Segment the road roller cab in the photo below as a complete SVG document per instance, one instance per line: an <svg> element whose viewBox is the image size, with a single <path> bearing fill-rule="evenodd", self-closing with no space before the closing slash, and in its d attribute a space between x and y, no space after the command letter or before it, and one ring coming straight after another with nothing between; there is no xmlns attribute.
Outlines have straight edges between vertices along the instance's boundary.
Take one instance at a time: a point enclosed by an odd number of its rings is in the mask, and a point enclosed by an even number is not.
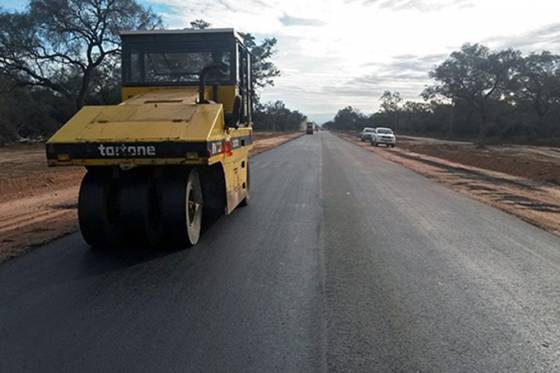
<svg viewBox="0 0 560 373"><path fill-rule="evenodd" d="M224 212L229 215L238 205L245 205L249 198L249 163L248 156L252 141L251 117L252 111L251 63L250 54L239 35L231 29L211 29L207 30L182 30L134 31L122 33L122 104L110 106L85 106L47 141L47 158L49 166L85 166L88 171L81 184L78 211L80 227L85 240L93 246L107 246L148 243L154 246L188 246L197 243L202 223L211 221Z"/></svg>

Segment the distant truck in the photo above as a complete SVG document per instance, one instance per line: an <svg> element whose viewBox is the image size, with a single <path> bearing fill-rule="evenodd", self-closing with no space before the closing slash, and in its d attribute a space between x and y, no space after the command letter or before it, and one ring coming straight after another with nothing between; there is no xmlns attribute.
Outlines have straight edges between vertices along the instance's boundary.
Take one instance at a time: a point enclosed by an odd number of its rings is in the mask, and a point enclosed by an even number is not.
<svg viewBox="0 0 560 373"><path fill-rule="evenodd" d="M306 129L306 134L310 134L313 135L314 133L314 127L315 127L314 123L310 122L307 122Z"/></svg>

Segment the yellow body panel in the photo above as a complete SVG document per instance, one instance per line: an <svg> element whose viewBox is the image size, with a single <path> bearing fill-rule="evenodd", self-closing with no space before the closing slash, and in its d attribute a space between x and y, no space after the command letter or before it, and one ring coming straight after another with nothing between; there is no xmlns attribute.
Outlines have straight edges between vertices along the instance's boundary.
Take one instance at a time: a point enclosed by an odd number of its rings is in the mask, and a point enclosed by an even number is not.
<svg viewBox="0 0 560 373"><path fill-rule="evenodd" d="M221 104L208 104L200 105L192 103L185 103L181 100L169 104L169 98L164 89L160 95L153 91L145 97L141 105L138 98L132 99L133 103L126 102L116 106L85 106L48 140L49 143L99 142L103 141L114 142L137 141L204 141L223 135L224 130L223 111Z"/></svg>
<svg viewBox="0 0 560 373"><path fill-rule="evenodd" d="M166 97L170 100L175 100L179 97L183 98L186 102L196 103L198 96L198 87L183 87L179 88L175 87L123 87L121 91L121 98L123 102L134 104L139 96L148 97L151 93L155 93L161 98ZM225 112L231 112L233 109L234 98L238 93L237 87L233 85L217 86L217 101L223 104ZM208 100L213 98L213 88L208 86L205 89L205 96Z"/></svg>
<svg viewBox="0 0 560 373"><path fill-rule="evenodd" d="M47 141L48 166L84 166L89 167L112 166L130 167L139 166L162 166L169 165L204 166L221 163L225 177L227 202L226 213L231 212L246 195L248 157L251 146L252 127L226 128L224 121L224 106L232 106L236 90L235 86L218 87L218 100L223 103L196 104L197 96L197 87L162 87L123 88L122 95L127 99L117 106L85 106ZM156 144L172 144L167 147L188 146L198 148L197 152L187 150L178 156L133 157L122 157L104 158L97 155L75 157L71 154L60 153L61 147L88 148L96 150L96 146L134 148L136 144ZM231 151L221 150L216 154L206 151L208 144L221 144L231 146ZM207 98L213 94L212 87L206 89ZM206 152L201 154L200 148Z"/></svg>
<svg viewBox="0 0 560 373"><path fill-rule="evenodd" d="M248 183L248 173L247 173L249 153L250 147L241 147L232 151L228 157L227 153L222 161L226 183L227 207L226 213L230 213L246 196L245 187ZM234 141L238 134L232 134L230 141Z"/></svg>

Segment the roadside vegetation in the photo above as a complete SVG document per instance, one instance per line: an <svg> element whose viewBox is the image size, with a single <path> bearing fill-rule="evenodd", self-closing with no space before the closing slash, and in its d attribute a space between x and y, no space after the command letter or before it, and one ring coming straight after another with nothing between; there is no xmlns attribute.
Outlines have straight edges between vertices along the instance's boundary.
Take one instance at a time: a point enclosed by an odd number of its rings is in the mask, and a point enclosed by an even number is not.
<svg viewBox="0 0 560 373"><path fill-rule="evenodd" d="M477 138L481 141L491 139L549 140L554 137L560 138L560 56L546 51L524 55L519 51L511 49L494 51L480 44L466 44L459 50L454 52L442 63L428 73L433 82L422 92L418 101L405 101L398 92L386 91L380 99L380 110L370 116L350 106L338 111L334 119L324 125L329 129L357 131L365 127L388 126L401 133L420 134L437 137L450 137Z"/></svg>
<svg viewBox="0 0 560 373"><path fill-rule="evenodd" d="M23 12L12 12L0 9L0 144L30 141L42 141L53 133L84 105L108 105L118 103L120 99L120 45L119 30L146 30L166 28L161 17L135 0L31 0ZM274 130L283 131L296 130L305 117L302 113L288 109L282 102L260 103L259 90L274 84L274 79L281 73L272 60L276 50L277 39L273 38L257 40L252 34L243 34L246 44L252 52L255 113L255 130ZM187 28L202 29L212 26L207 22L197 18Z"/></svg>

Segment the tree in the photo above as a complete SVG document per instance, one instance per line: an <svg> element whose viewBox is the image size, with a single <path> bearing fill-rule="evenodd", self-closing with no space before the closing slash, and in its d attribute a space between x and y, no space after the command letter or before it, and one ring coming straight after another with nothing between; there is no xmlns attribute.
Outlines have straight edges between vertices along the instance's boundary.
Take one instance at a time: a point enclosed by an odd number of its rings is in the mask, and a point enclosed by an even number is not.
<svg viewBox="0 0 560 373"><path fill-rule="evenodd" d="M302 123L306 121L308 118L297 110L291 110L280 100L271 103L267 103L263 105L259 104L254 114L255 130L286 131L293 131L301 129Z"/></svg>
<svg viewBox="0 0 560 373"><path fill-rule="evenodd" d="M426 88L422 96L427 100L440 96L456 101L464 101L479 113L481 120L481 125L479 129L479 136L486 136L490 123L493 122L492 115L492 102L501 98L510 84L513 77L514 71L519 62L520 52L509 50L497 52L490 51L487 47L477 44L465 44L460 51L454 52L447 60L430 72L430 76L438 83Z"/></svg>
<svg viewBox="0 0 560 373"><path fill-rule="evenodd" d="M74 100L77 109L82 107L91 88L96 73L109 59L120 54L120 44L119 31L130 29L154 29L162 26L162 19L151 11L138 4L135 0L32 0L25 12L18 13L0 12L0 71L20 86L28 86L43 87ZM68 84L69 77L79 78L78 84Z"/></svg>
<svg viewBox="0 0 560 373"><path fill-rule="evenodd" d="M351 106L348 106L338 111L334 119L334 122L331 128L339 130L344 130L349 131L362 129L364 127L368 126L368 120L367 116Z"/></svg>
<svg viewBox="0 0 560 373"><path fill-rule="evenodd" d="M191 22L190 21L191 29L198 30L206 29L212 26L211 25L211 24L206 21L202 19L197 19Z"/></svg>
<svg viewBox="0 0 560 373"><path fill-rule="evenodd" d="M244 39L244 43L251 53L252 67L251 83L253 87L253 102L258 105L259 101L259 96L257 90L258 89L274 85L274 78L280 76L280 71L271 60L276 51L275 49L277 42L277 38L265 38L259 45L256 41L255 37L249 33L245 33L241 35Z"/></svg>
<svg viewBox="0 0 560 373"><path fill-rule="evenodd" d="M380 107L382 112L386 114L390 122L390 126L394 129L399 129L399 123L401 108L402 99L400 93L398 92L385 91L380 99L381 103Z"/></svg>
<svg viewBox="0 0 560 373"><path fill-rule="evenodd" d="M422 95L427 102L403 101L398 92L386 91L381 98L380 110L368 117L351 107L339 110L334 119L326 124L327 128L353 130L363 127L398 126L398 129L412 133L423 133L435 135L462 136L497 136L501 137L535 135L542 139L560 135L560 57L549 52L534 53L524 57L519 51L509 49L498 51L492 51L483 46L466 44L458 51L451 54L447 60L432 71L430 75L435 79L435 83L425 89ZM398 122L390 116L398 115Z"/></svg>
<svg viewBox="0 0 560 373"><path fill-rule="evenodd" d="M392 93L391 91L385 91L380 99L381 103L380 107L382 111L389 112L395 112L400 110L400 104L402 103L402 99L400 93L401 92L396 92Z"/></svg>
<svg viewBox="0 0 560 373"><path fill-rule="evenodd" d="M522 64L520 64L519 73L517 77L518 89L513 92L517 100L528 102L533 109L538 118L536 127L533 127L532 132L534 136L539 132L544 135L548 132L545 128L546 118L560 102L560 56L552 54L546 51L539 54L532 54L524 58Z"/></svg>
<svg viewBox="0 0 560 373"><path fill-rule="evenodd" d="M59 122L57 117L61 115L66 119L68 114L72 112L69 108L68 101L61 97L53 96L51 91L44 88L38 87L31 90L27 87L18 87L9 78L0 74L0 87L12 87L9 89L0 93L0 144L5 142L8 143L29 139L41 139L46 134L50 133L58 127Z"/></svg>

